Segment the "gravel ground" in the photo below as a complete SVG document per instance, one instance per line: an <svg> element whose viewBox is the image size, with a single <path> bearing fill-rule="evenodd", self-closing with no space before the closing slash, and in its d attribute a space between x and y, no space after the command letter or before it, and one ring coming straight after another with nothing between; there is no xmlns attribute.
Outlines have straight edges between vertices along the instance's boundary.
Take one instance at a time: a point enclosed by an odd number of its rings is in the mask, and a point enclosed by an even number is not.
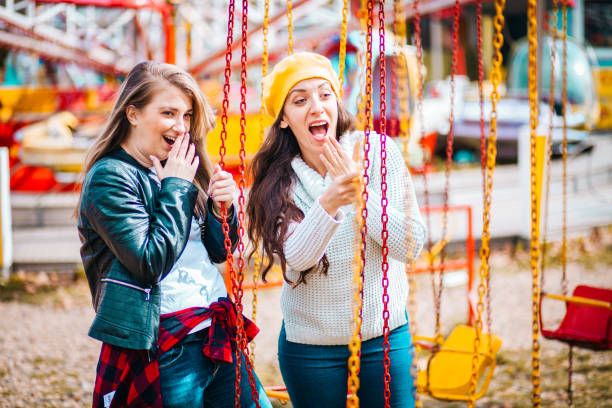
<svg viewBox="0 0 612 408"><path fill-rule="evenodd" d="M89 407L100 343L86 336L93 317L87 286L83 281L62 285L54 290L46 290L49 282L54 283L53 275L40 274L17 275L29 283L22 288L2 297L0 309L0 407ZM513 407L530 406L531 282L527 252L509 247L492 253L493 332L502 338L503 344L498 359L498 370L486 398L480 401L478 406ZM612 286L609 270L612 263L612 233L608 230L593 239L580 239L570 243L568 274L571 288L579 282L607 287ZM578 350L576 354L576 406L593 407L612 407L612 396L609 385L612 381L612 352L596 353ZM280 383L280 377L276 361L276 338L282 322L278 305L280 288L259 291L257 321L262 331L256 339L256 366L259 376L265 384ZM542 366L544 406L564 406L566 348L556 342L542 341ZM466 285L461 283L462 274L455 274L447 281L442 302L443 331L447 333L455 325L466 321ZM418 307L417 320L419 332L425 335L431 334L434 320L431 289L428 276L422 275L417 278L416 298ZM546 288L553 293L560 287L560 269L557 265L546 274ZM561 318L564 308L545 306L546 323L552 325ZM244 296L245 314L251 315L251 295L249 291ZM430 399L424 399L425 406L463 406L437 402ZM7 292L10 285L3 285L0 293Z"/></svg>

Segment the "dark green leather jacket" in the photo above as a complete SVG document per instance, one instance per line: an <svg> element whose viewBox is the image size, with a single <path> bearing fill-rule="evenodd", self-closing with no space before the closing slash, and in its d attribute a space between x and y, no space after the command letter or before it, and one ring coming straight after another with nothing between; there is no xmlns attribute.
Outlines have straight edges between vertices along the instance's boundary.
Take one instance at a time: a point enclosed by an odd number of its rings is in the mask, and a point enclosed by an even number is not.
<svg viewBox="0 0 612 408"><path fill-rule="evenodd" d="M78 228L81 245L81 256L92 295L92 300L96 315L89 332L91 337L114 345L134 349L155 349L158 337L161 294L159 283L170 271L184 249L188 238L198 191L194 184L182 179L172 177L159 181L153 171L141 165L122 149L118 149L94 164L84 179L78 218ZM202 239L212 261L218 263L225 260L224 238L221 223L213 216L205 216ZM234 250L237 240L237 217L234 210L230 222L230 235ZM208 206L209 214L212 202L209 198Z"/></svg>

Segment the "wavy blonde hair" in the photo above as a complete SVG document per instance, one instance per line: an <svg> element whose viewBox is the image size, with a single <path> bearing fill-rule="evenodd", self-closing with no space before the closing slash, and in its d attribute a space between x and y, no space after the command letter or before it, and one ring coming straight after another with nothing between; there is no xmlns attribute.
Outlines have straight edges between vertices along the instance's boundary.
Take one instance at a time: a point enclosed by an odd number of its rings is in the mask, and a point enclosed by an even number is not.
<svg viewBox="0 0 612 408"><path fill-rule="evenodd" d="M130 72L119 90L113 109L103 130L88 151L83 166L82 179L96 162L118 148L126 139L130 130L130 124L127 118L126 111L128 105L140 110L150 103L153 97L160 87L170 84L184 92L192 100L193 117L190 129L190 140L195 144L195 152L199 159L199 166L193 181L199 191L196 207L196 212L201 218L205 214L207 197L206 193L212 172L212 164L206 152L206 136L215 126L215 116L203 93L191 75L177 66L165 63L150 61L144 61L137 64Z"/></svg>

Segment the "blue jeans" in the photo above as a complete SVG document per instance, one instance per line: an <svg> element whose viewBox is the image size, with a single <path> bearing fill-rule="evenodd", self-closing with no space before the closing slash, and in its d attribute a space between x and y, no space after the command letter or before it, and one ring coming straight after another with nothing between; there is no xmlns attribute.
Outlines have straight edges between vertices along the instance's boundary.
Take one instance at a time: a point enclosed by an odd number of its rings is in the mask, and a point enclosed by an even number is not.
<svg viewBox="0 0 612 408"><path fill-rule="evenodd" d="M347 345L325 346L288 342L283 324L279 337L278 346L278 354L280 369L294 408L346 408L348 369L347 364L350 353ZM395 408L406 407L414 407L413 388L413 379L411 374L412 346L411 337L406 324L390 332L389 338L390 344L391 406ZM361 407L372 408L384 407L384 396L383 335L363 342L361 350L360 385L358 395Z"/></svg>
<svg viewBox="0 0 612 408"><path fill-rule="evenodd" d="M161 392L164 408L233 408L235 395L235 355L233 363L216 363L202 353L202 347L203 337L197 333L188 336L175 346L159 357ZM241 374L241 386L240 407L245 408L256 407L252 394L245 365L244 357L242 357ZM263 388L256 375L254 374L259 396L259 403L261 408L273 408Z"/></svg>

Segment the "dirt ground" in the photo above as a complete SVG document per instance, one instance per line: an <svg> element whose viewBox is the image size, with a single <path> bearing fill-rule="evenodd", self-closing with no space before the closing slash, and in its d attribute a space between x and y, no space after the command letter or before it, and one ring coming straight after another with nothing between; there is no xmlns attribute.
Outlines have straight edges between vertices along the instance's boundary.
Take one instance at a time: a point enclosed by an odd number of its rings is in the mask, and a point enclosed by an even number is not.
<svg viewBox="0 0 612 408"><path fill-rule="evenodd" d="M82 279L67 279L54 274L16 273L12 280L0 286L0 407L89 407L100 343L86 336L93 317L87 285ZM509 244L494 251L491 257L492 331L503 340L502 348L497 357L497 369L486 396L478 402L478 407L531 407L531 277L528 251L518 246ZM590 236L572 239L568 246L568 277L571 290L578 283L612 288L612 229L600 228ZM574 401L576 407L612 407L612 351L598 352L574 349ZM255 340L256 368L263 384L279 384L281 380L276 361L276 339L281 323L279 304L280 289L259 290L257 322L262 331ZM543 407L566 407L567 361L567 346L553 341L541 340ZM443 293L442 310L443 333L448 334L453 327L466 321L467 305L465 274L460 271L448 275ZM434 317L430 276L419 275L414 289L418 308L416 322L419 334L429 335L433 333ZM560 245L556 244L551 248L545 278L545 289L550 292L560 292ZM563 306L547 300L544 305L545 326L553 328L563 315ZM457 407L465 404L442 402L422 397L424 407ZM247 291L244 300L246 316L251 316L252 295ZM427 356L420 354L419 363L423 364Z"/></svg>

